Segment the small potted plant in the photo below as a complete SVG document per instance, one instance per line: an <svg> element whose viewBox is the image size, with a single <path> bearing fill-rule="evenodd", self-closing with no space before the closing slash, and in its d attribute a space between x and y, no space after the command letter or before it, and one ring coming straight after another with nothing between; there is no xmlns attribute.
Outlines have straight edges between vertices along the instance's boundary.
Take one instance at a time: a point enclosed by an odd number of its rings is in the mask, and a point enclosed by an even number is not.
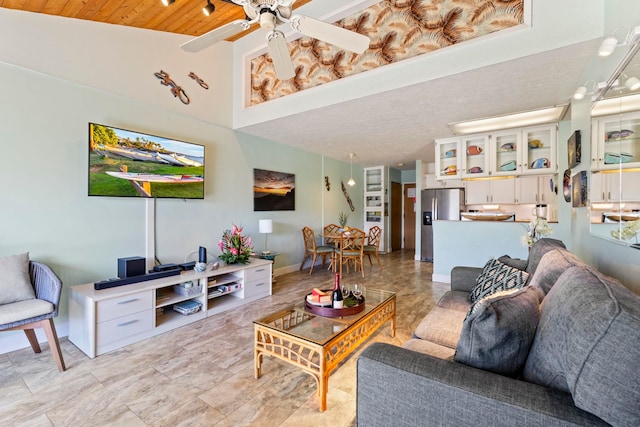
<svg viewBox="0 0 640 427"><path fill-rule="evenodd" d="M224 231L222 238L219 242L218 245L222 253L219 257L222 260L227 264L232 264L241 263L245 264L249 263L250 256L253 252L252 241L251 237L242 234L243 228L233 224L232 229Z"/></svg>
<svg viewBox="0 0 640 427"><path fill-rule="evenodd" d="M346 225L348 220L349 214L341 211L338 216L338 222L341 228L345 229L347 228Z"/></svg>

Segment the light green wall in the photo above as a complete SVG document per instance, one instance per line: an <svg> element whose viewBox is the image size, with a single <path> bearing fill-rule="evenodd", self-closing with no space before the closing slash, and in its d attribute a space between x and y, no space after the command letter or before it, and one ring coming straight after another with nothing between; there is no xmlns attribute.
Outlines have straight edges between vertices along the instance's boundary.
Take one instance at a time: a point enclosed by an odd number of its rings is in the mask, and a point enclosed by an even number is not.
<svg viewBox="0 0 640 427"><path fill-rule="evenodd" d="M202 144L206 146L205 200L156 200L156 254L162 263L179 263L200 246L206 246L211 258L218 255L217 243L223 230L235 223L244 226L246 232L254 238L258 250L264 245L263 235L257 232L259 219L270 218L274 219L274 232L269 238L269 250L282 253L276 260L276 269L297 268L302 258L303 246L300 230L305 224L320 230L324 221L337 222L337 211L349 209L340 186L340 180L347 181L350 173L349 163L325 159L321 156L241 133L142 103L20 68L0 63L0 75L6 83L0 105L0 150L4 159L0 174L2 205L0 212L0 256L29 252L32 259L48 263L61 278L64 285L59 316L56 321L61 336L66 335L68 318L67 293L69 286L111 278L117 276L117 258L145 254L146 201L138 198L87 197L88 122L95 122ZM296 177L296 211L253 212L253 167L293 173ZM356 209L349 222L356 226L362 224L362 169L354 164L354 177L359 184L348 190ZM331 191L324 190L324 174L330 177ZM4 339L13 333L5 333L0 339Z"/></svg>

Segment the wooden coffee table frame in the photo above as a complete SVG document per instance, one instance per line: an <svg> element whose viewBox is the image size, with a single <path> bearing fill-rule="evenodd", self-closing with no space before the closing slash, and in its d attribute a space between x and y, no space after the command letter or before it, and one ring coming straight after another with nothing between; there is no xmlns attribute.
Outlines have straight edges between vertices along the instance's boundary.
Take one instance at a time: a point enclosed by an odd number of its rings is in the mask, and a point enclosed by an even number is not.
<svg viewBox="0 0 640 427"><path fill-rule="evenodd" d="M261 378L261 368L263 355L273 356L300 368L314 377L316 381L320 411L325 411L327 402L328 379L331 373L337 366L387 321L391 321L391 336L395 338L396 320L396 298L394 294L357 320L352 322L347 319L339 318L330 319L348 326L324 343L316 343L289 333L287 329L317 316L297 307L291 307L268 316L254 323L255 336L254 357L255 378Z"/></svg>

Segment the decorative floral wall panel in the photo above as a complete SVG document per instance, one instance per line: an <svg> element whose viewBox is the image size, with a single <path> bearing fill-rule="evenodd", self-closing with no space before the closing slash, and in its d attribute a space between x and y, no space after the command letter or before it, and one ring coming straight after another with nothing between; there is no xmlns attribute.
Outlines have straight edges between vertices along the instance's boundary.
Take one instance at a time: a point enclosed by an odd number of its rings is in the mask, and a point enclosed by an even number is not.
<svg viewBox="0 0 640 427"><path fill-rule="evenodd" d="M524 22L524 0L384 0L335 24L366 35L372 39L369 49L359 55L309 37L303 37L288 44L296 73L294 78L284 81L278 80L269 55L264 54L251 60L251 105L255 105L345 77L419 55L518 25Z"/></svg>

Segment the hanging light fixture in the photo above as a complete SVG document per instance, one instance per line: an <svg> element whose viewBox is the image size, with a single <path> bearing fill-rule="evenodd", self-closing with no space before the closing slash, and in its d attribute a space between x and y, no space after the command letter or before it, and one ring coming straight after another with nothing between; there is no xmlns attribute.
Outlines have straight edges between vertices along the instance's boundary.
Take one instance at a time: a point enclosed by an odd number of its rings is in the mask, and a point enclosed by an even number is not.
<svg viewBox="0 0 640 427"><path fill-rule="evenodd" d="M170 5L176 2L174 1L176 0L161 0L161 2L163 5L168 7Z"/></svg>
<svg viewBox="0 0 640 427"><path fill-rule="evenodd" d="M215 11L215 4L214 6L211 2L211 0L207 0L207 4L202 10L204 15L207 16L208 16Z"/></svg>
<svg viewBox="0 0 640 427"><path fill-rule="evenodd" d="M356 155L353 153L349 153L351 167L350 168L351 172L350 174L350 178L347 183L350 186L354 186L355 184L355 182L353 178L353 157Z"/></svg>

